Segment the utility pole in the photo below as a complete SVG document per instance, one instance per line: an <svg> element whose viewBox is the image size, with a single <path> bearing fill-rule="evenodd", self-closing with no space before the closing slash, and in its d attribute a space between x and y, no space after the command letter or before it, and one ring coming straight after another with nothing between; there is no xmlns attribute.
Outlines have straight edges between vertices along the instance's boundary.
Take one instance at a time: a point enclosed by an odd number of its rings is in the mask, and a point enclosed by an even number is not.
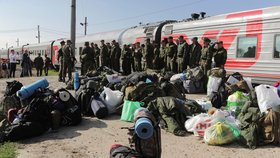
<svg viewBox="0 0 280 158"><path fill-rule="evenodd" d="M17 38L16 44L17 42L17 47L19 47L19 38Z"/></svg>
<svg viewBox="0 0 280 158"><path fill-rule="evenodd" d="M8 49L8 43L6 43L6 49Z"/></svg>
<svg viewBox="0 0 280 158"><path fill-rule="evenodd" d="M38 38L38 43L40 43L40 37L41 39L40 32L40 25L37 26L38 33L39 34L35 37Z"/></svg>
<svg viewBox="0 0 280 158"><path fill-rule="evenodd" d="M72 0L71 5L71 36L70 36L72 44L72 48L74 52L75 55L75 49L76 33L76 0Z"/></svg>

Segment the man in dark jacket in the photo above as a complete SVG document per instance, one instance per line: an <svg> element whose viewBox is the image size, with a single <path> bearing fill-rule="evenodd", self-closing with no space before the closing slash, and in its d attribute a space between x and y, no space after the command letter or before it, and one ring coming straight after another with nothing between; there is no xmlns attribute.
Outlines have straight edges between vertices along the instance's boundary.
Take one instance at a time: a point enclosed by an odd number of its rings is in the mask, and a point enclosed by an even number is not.
<svg viewBox="0 0 280 158"><path fill-rule="evenodd" d="M42 59L40 52L38 55L34 60L34 64L37 71L37 77L42 76L42 72L44 63L43 57Z"/></svg>
<svg viewBox="0 0 280 158"><path fill-rule="evenodd" d="M44 68L45 76L48 76L48 72L51 65L51 60L47 55L46 53L45 55L45 59Z"/></svg>
<svg viewBox="0 0 280 158"><path fill-rule="evenodd" d="M217 49L214 49L214 55L213 53L214 58L215 66L216 67L224 68L225 62L226 64L227 56L227 51L223 46L223 41L220 41L215 43L217 45Z"/></svg>
<svg viewBox="0 0 280 158"><path fill-rule="evenodd" d="M190 55L189 62L189 67L192 68L199 66L200 57L201 55L201 51L202 47L201 46L198 42L198 38L196 37L195 36L192 40L192 43L189 48L189 57Z"/></svg>

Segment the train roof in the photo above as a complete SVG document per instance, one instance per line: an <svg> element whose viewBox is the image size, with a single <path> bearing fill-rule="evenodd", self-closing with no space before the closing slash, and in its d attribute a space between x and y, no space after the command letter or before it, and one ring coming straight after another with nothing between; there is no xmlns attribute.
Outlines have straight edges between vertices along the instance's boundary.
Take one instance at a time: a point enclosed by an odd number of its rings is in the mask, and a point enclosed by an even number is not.
<svg viewBox="0 0 280 158"><path fill-rule="evenodd" d="M189 27L198 27L201 25L208 25L206 26L213 25L217 25L225 22L226 17L230 15L245 15L243 16L236 16L235 18L227 19L227 22L236 22L240 21L245 20L251 17L254 18L256 18L256 16L264 18L268 18L267 17L271 18L271 16L280 17L280 6L273 6L275 7L270 7L258 9L249 10L236 12L222 14L204 18L199 20L187 19L180 21L175 22L165 25L165 27L170 25L184 27L184 28ZM255 14L246 14L249 12L253 13L258 11L262 11L262 14L257 15Z"/></svg>

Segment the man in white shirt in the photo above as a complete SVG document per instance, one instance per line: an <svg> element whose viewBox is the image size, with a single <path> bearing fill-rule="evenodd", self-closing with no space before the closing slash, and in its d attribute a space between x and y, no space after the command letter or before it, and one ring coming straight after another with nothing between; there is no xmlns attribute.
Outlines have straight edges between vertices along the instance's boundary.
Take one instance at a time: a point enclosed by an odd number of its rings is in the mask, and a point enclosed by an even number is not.
<svg viewBox="0 0 280 158"><path fill-rule="evenodd" d="M17 55L16 55L14 50L11 50L11 54L9 54L9 58L10 68L10 77L15 77L16 66L17 60Z"/></svg>

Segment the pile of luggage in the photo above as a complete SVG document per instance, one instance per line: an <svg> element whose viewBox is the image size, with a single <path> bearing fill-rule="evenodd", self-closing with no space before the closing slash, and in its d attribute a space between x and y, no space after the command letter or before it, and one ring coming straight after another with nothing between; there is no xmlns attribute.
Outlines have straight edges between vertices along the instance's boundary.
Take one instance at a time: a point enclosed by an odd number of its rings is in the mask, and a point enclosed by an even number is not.
<svg viewBox="0 0 280 158"><path fill-rule="evenodd" d="M280 98L279 92L280 86L279 82L274 85L276 86L262 85L262 84L253 88L250 78L245 78L239 73L235 73L226 77L222 71L217 69L215 70L212 69L209 75L207 89L207 99L211 101L212 108L208 108L208 112L190 117L185 123L185 127L188 132L193 132L195 136L202 137L207 144L214 145L222 145L237 142L254 150L256 147L268 144L280 145Z"/></svg>
<svg viewBox="0 0 280 158"><path fill-rule="evenodd" d="M18 81L7 82L6 92L0 103L1 109L0 142L12 141L16 141L24 139L38 136L50 130L57 130L61 126L69 126L76 125L80 123L82 119L81 110L77 102L70 92L64 89L60 89L53 91L48 88L48 80L42 79L28 86L24 86Z"/></svg>

